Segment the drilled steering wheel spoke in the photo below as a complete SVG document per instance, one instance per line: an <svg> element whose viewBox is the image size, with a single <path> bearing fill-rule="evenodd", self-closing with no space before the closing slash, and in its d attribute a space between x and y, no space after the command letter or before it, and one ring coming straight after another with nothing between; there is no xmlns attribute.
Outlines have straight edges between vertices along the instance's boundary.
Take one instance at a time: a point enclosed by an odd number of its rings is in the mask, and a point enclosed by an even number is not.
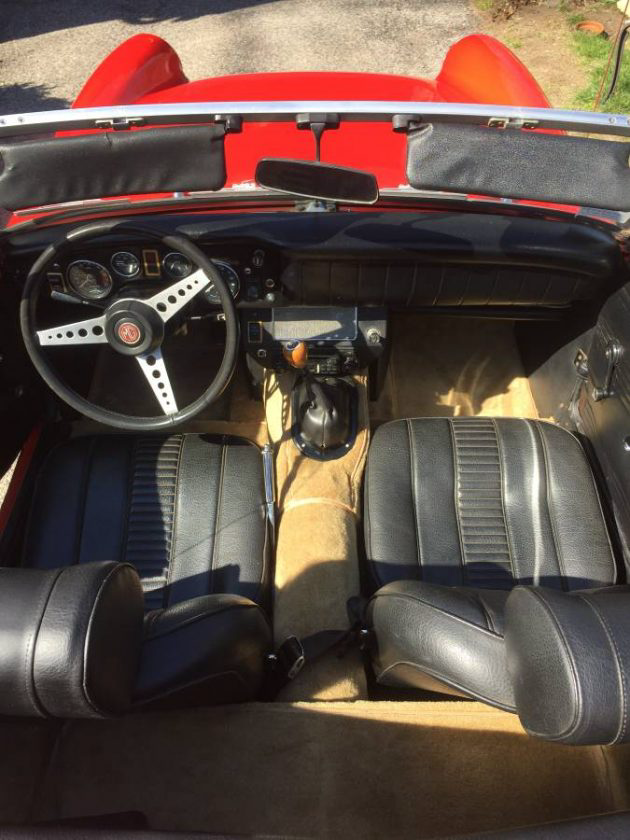
<svg viewBox="0 0 630 840"><path fill-rule="evenodd" d="M99 317L37 331L37 336L41 346L54 346L107 343L105 332L105 316Z"/></svg>
<svg viewBox="0 0 630 840"><path fill-rule="evenodd" d="M187 277L175 283L146 300L144 302L156 310L165 323L172 317L205 288L209 286L211 282L202 270L198 269Z"/></svg>
<svg viewBox="0 0 630 840"><path fill-rule="evenodd" d="M152 352L136 356L139 365L153 391L160 406L165 415L177 413L178 409L162 353L160 347Z"/></svg>

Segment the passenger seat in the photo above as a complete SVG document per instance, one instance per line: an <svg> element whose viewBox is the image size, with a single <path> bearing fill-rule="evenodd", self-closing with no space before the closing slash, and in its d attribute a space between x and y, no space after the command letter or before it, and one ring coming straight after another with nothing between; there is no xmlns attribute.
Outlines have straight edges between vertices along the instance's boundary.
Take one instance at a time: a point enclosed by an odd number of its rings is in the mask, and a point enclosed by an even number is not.
<svg viewBox="0 0 630 840"><path fill-rule="evenodd" d="M391 686L410 687L473 697L504 709L516 711L513 681L508 670L504 635L506 602L511 589L517 585L550 588L568 593L615 584L616 565L593 474L579 441L572 434L548 422L507 418L425 418L390 422L377 430L369 452L365 492L365 541L369 565L378 590L369 602L367 619L373 631L373 663L378 682Z"/></svg>

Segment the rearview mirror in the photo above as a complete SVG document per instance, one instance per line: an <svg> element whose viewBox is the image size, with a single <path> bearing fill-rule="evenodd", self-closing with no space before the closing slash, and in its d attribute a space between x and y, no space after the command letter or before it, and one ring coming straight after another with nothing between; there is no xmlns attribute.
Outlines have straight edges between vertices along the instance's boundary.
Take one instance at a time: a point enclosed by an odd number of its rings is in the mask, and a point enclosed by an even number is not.
<svg viewBox="0 0 630 840"><path fill-rule="evenodd" d="M294 195L336 202L363 204L373 204L378 200L379 194L377 182L374 175L358 170L330 164L298 160L268 158L260 160L256 168L255 178L257 183L263 187Z"/></svg>

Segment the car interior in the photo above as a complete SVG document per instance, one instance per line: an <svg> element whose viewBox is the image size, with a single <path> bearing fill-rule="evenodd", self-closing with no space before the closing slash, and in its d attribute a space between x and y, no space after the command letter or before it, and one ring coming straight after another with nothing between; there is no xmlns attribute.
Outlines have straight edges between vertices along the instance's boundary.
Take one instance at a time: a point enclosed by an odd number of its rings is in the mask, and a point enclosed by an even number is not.
<svg viewBox="0 0 630 840"><path fill-rule="evenodd" d="M227 836L330 837L448 837L630 811L628 732L630 471L629 279L623 233L605 217L489 202L471 207L372 208L354 212L298 212L287 204L267 211L141 213L132 217L7 228L0 239L1 472L16 464L0 515L0 821L10 836L134 836L133 830ZM567 836L607 836L588 820Z"/></svg>

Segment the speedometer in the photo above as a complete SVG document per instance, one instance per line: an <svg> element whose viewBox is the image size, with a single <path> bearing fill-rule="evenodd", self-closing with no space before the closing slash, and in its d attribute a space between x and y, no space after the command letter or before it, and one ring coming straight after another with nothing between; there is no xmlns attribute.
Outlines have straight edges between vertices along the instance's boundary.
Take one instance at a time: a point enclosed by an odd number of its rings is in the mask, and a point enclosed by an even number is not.
<svg viewBox="0 0 630 840"><path fill-rule="evenodd" d="M212 262L219 272L226 283L234 299L239 294L240 284L239 276L235 269L228 263L218 260L212 260ZM219 295L212 281L209 286L203 291L207 301L213 304L220 305L220 300Z"/></svg>
<svg viewBox="0 0 630 840"><path fill-rule="evenodd" d="M111 292L113 285L112 277L105 267L100 264L90 260L78 260L68 265L67 279L70 286L78 295L87 300L96 300L104 298Z"/></svg>

